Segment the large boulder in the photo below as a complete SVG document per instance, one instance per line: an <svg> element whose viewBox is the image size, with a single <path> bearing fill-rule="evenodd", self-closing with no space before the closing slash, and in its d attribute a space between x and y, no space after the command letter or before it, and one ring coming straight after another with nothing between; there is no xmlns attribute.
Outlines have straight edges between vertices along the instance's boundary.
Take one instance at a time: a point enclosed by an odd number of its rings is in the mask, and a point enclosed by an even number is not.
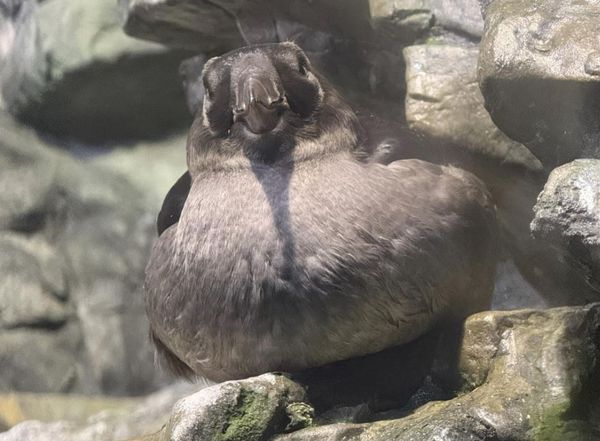
<svg viewBox="0 0 600 441"><path fill-rule="evenodd" d="M0 58L4 60L0 69L0 83L5 107L39 129L57 136L93 143L141 138L157 138L167 132L187 126L189 121L177 73L179 63L187 54L171 51L158 44L140 41L124 35L116 3L108 1L90 2L83 0L47 0L38 4L35 0L0 0Z"/></svg>
<svg viewBox="0 0 600 441"><path fill-rule="evenodd" d="M448 31L465 36L473 40L479 40L483 33L483 21L478 0L370 0L371 14L375 22L384 19L404 28L417 25L416 29L423 28L424 23L434 24Z"/></svg>
<svg viewBox="0 0 600 441"><path fill-rule="evenodd" d="M441 439L449 441L478 440L593 440L600 434L600 424L596 417L600 411L600 303L582 307L565 307L542 311L530 310L479 313L467 319L462 330L441 333L431 352L431 369L422 386L403 406L385 408L368 390L359 405L314 412L308 400L313 394L298 383L280 374L267 374L249 379L227 382L205 388L178 401L167 416L175 394L153 395L138 405L129 400L111 404L112 410L88 418L86 410L65 412L72 419L51 423L24 421L0 436L0 441L40 441L58 439L69 441L120 440L127 436L146 441L257 441L262 440L291 441L343 440L348 441L426 440ZM46 415L23 398L8 400L10 407L44 419ZM394 365L396 377L412 376L413 359L400 358ZM334 373L328 386L331 397L338 395L340 386ZM167 419L161 431L151 434ZM97 404L89 403L90 410Z"/></svg>
<svg viewBox="0 0 600 441"><path fill-rule="evenodd" d="M565 261L576 269L584 280L600 294L600 159L579 159L553 170L534 207L535 216L531 224L531 229L535 238L546 243L551 243L556 253L563 256Z"/></svg>
<svg viewBox="0 0 600 441"><path fill-rule="evenodd" d="M405 48L407 94L406 99L406 120L411 128L443 141L447 145L457 145L465 148L473 155L491 159L501 167L515 165L534 171L541 171L541 165L537 158L523 145L510 139L495 126L484 107L483 99L477 83L477 62L479 51L477 47L470 48L444 45L418 45Z"/></svg>
<svg viewBox="0 0 600 441"><path fill-rule="evenodd" d="M401 412L385 414L385 420L356 424L345 422L306 429L273 438L278 441L316 441L325 439L335 441L375 441L400 440L415 441L441 439L448 441L481 440L590 440L598 438L600 425L595 417L600 409L598 376L600 372L600 304L576 308L560 308L546 311L484 312L469 318L465 324L464 338L458 356L458 370L462 391L458 397L445 401L431 402L408 414Z"/></svg>
<svg viewBox="0 0 600 441"><path fill-rule="evenodd" d="M127 34L155 41L159 41L170 46L186 48L200 52L223 52L248 43L270 42L283 41L288 38L308 39L307 43L316 44L321 32L361 39L369 35L369 6L367 0L322 0L307 2L303 0L290 0L275 2L256 0L249 2L241 0L220 0L208 2L199 2L192 0L182 0L175 2L164 0L119 0L125 19L124 27ZM302 35L296 35L299 30Z"/></svg>
<svg viewBox="0 0 600 441"><path fill-rule="evenodd" d="M153 363L153 352L147 337L147 326L141 292L144 267L155 232L154 215L160 202L155 190L149 198L123 175L102 169L96 165L76 161L64 152L55 150L5 114L0 113L1 138L0 143L0 263L0 355L3 367L0 382L0 390L137 394L151 390L163 382Z"/></svg>
<svg viewBox="0 0 600 441"><path fill-rule="evenodd" d="M445 45L420 45L408 47L404 50L407 68L406 118L410 127L436 141L424 144L430 151L421 152L428 160L449 162L470 170L477 175L488 185L498 208L498 217L503 233L503 241L522 274L543 296L549 306L580 304L599 299L598 294L580 276L578 271L568 264L546 242L534 240L531 236L529 225L533 218L533 207L546 179L546 173L540 161L527 147L509 138L495 126L484 106L484 100L477 82L477 65L478 49ZM521 303L521 298L515 299L515 306L540 306L532 296L530 305ZM502 304L508 305L505 293Z"/></svg>
<svg viewBox="0 0 600 441"><path fill-rule="evenodd" d="M485 3L486 29L481 45L479 64L479 80L487 108L497 126L512 138L527 145L549 169L581 157L600 157L600 55L597 37L599 23L597 0L550 0L543 2L532 2L528 0L494 0Z"/></svg>

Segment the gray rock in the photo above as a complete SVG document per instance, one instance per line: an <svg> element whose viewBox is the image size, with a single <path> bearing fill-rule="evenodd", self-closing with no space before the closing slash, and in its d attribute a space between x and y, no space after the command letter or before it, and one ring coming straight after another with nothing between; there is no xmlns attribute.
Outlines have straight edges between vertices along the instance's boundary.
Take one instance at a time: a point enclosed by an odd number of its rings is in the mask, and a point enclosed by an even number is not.
<svg viewBox="0 0 600 441"><path fill-rule="evenodd" d="M498 208L498 216L503 232L504 242L519 269L528 281L541 293L548 305L555 306L581 304L598 299L597 294L579 277L578 272L568 265L544 242L535 240L531 237L529 225L533 217L533 207L545 181L545 175L542 164L526 147L503 134L495 125L483 105L483 98L477 84L476 75L477 49L442 45L422 45L409 47L404 50L407 67L406 119L410 127L439 141L430 155L430 160L448 160L472 171L488 185ZM531 296L532 304L518 304L529 307L540 306Z"/></svg>
<svg viewBox="0 0 600 441"><path fill-rule="evenodd" d="M369 0L372 16L377 24L378 20L385 19L394 23L401 28L418 25L418 28L425 29L425 24L431 21L427 29L434 23L439 26L449 31L466 36L471 39L479 40L483 34L483 20L478 0Z"/></svg>
<svg viewBox="0 0 600 441"><path fill-rule="evenodd" d="M598 333L600 329L600 304L576 308L560 308L544 311L489 312L477 314L467 320L458 365L463 391L458 397L447 401L430 402L405 417L362 424L337 424L307 429L273 438L278 441L339 440L350 441L407 440L414 441L440 439L451 441L512 439L517 440L567 439L578 440L592 440L600 436L600 425L593 415L600 409L597 378L600 348Z"/></svg>
<svg viewBox="0 0 600 441"><path fill-rule="evenodd" d="M565 255L565 260L577 268L586 282L600 293L600 159L580 159L554 169L549 178L534 207L535 217L531 224L531 230L536 239L553 244L557 253Z"/></svg>
<svg viewBox="0 0 600 441"><path fill-rule="evenodd" d="M0 124L3 136L0 140L0 197L4 203L0 205L0 248L3 252L0 261L0 333L0 355L4 361L0 384L0 390L19 390L47 392L140 393L156 387L162 380L153 367L153 351L147 339L147 326L141 294L141 282L148 252L155 234L154 216L160 201L153 191L154 202L134 187L126 177L91 164L78 162L63 152L54 149L1 113Z"/></svg>
<svg viewBox="0 0 600 441"><path fill-rule="evenodd" d="M528 281L524 279L518 268L513 260L506 260L498 263L496 281L492 301L492 310L510 310L528 308L544 309L549 306L548 302Z"/></svg>
<svg viewBox="0 0 600 441"><path fill-rule="evenodd" d="M118 441L158 431L168 420L170 411L176 401L202 387L188 384L175 384L143 398L118 399L109 397L94 397L43 395L14 395L0 398L0 422L4 418L9 425L17 415L28 418L5 433L0 434L0 441Z"/></svg>
<svg viewBox="0 0 600 441"><path fill-rule="evenodd" d="M60 324L47 324L28 327L24 326L10 329L0 329L0 358L2 362L2 369L0 377L0 391L42 391L54 393L85 390L91 386L83 384L82 377L84 368L79 356L82 343L81 332L78 322L73 320Z"/></svg>
<svg viewBox="0 0 600 441"><path fill-rule="evenodd" d="M0 107L5 107L4 102L16 107L22 107L35 96L35 91L40 90L45 82L46 66L44 59L35 16L38 7L36 0L0 0Z"/></svg>
<svg viewBox="0 0 600 441"><path fill-rule="evenodd" d="M109 2L90 2L83 0L47 0L37 6L34 0L2 0L2 4L22 5L15 17L4 17L0 28L5 64L0 73L4 104L12 112L42 130L58 136L78 139L93 143L124 139L157 137L188 124L188 118L177 74L178 63L187 55L167 50L163 46L133 39L123 34L116 4Z"/></svg>
<svg viewBox="0 0 600 441"><path fill-rule="evenodd" d="M406 119L411 128L448 143L465 147L471 154L492 159L499 165L519 165L531 170L541 170L541 164L529 150L521 144L510 139L496 128L484 107L482 96L477 83L477 65L478 49L438 45L421 45L408 47L404 51L406 66L407 95L406 100Z"/></svg>
<svg viewBox="0 0 600 441"><path fill-rule="evenodd" d="M482 40L479 63L479 80L487 108L497 126L512 138L527 145L548 169L580 157L600 157L600 77L595 68L599 48L597 39L598 21L596 1L554 0L533 3L526 0L493 0L486 9L486 32Z"/></svg>
<svg viewBox="0 0 600 441"><path fill-rule="evenodd" d="M305 401L305 392L300 386L283 376L272 374L266 374L245 380L225 382L205 389L180 401L174 407L169 422L156 439L162 441L186 441L190 440L209 441L219 439L233 441L258 441L267 439L274 434L282 432L290 422L290 417L286 412L291 404Z"/></svg>
<svg viewBox="0 0 600 441"><path fill-rule="evenodd" d="M53 248L46 242L34 239L30 240L20 235L0 232L0 272L2 279L0 286L0 328L7 329L26 326L44 326L53 327L62 325L75 314L72 306L66 299L67 289L64 271L64 264Z"/></svg>
<svg viewBox="0 0 600 441"><path fill-rule="evenodd" d="M200 52L223 52L235 47L242 45L242 38L229 9L215 2L199 2L187 1L174 3L164 0L155 1L141 0L118 0L124 22L124 28L126 33L133 36L153 41L157 41L172 47L179 47ZM202 26L197 25L202 22Z"/></svg>
<svg viewBox="0 0 600 441"><path fill-rule="evenodd" d="M223 52L242 45L244 41L250 43L283 41L289 38L296 40L298 30L302 32L301 40L306 37L311 44L315 43L314 36L306 34L323 32L356 38L362 38L369 33L369 6L367 0L321 0L308 2L304 0L289 0L278 2L270 2L263 0L248 2L241 0L220 0L208 2L197 2L193 0L174 2L163 0L118 0L125 18L124 27L126 32L134 36L200 52Z"/></svg>

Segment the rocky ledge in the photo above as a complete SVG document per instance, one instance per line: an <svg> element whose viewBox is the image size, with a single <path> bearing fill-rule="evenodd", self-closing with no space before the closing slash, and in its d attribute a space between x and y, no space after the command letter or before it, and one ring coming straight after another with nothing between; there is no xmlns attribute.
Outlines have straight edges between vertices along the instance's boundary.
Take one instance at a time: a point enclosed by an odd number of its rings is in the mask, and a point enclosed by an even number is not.
<svg viewBox="0 0 600 441"><path fill-rule="evenodd" d="M227 441L298 441L329 440L333 441L444 440L592 440L600 438L600 303L581 307L565 307L546 310L528 310L480 313L467 319L460 332L448 331L438 333L431 364L418 375L421 386L404 398L404 404L387 408L372 395L353 407L328 406L315 411L311 398L315 394L314 385L295 376L296 382L281 374L268 374L239 381L231 381L205 388L178 401L169 413L165 412L164 400L146 400L137 412L143 409L155 416L151 424L131 424L129 432L123 430L124 424L98 415L78 423L57 423L23 422L1 436L0 441L61 439L85 441L115 439L116 427L140 441ZM396 377L415 377L411 360L403 360L405 368L394 365ZM166 423L157 433L147 434L159 421ZM158 419L156 408L162 405L162 413ZM328 392L333 396L339 392L332 389ZM103 421L103 430L98 429L99 421Z"/></svg>

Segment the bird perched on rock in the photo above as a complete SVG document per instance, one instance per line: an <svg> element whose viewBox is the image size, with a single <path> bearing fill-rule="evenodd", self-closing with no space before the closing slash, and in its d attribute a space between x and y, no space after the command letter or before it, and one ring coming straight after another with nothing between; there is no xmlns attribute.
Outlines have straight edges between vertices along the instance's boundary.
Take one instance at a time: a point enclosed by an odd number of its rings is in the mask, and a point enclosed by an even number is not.
<svg viewBox="0 0 600 441"><path fill-rule="evenodd" d="M495 273L496 235L495 211L484 185L473 175L456 168L435 165L417 160L404 160L385 165L369 162L374 149L365 142L365 134L354 112L325 79L316 72L301 49L291 42L246 47L209 60L203 70L204 100L189 133L187 149L188 170L169 192L158 219L159 235L146 270L145 293L152 338L176 373L201 376L217 381L246 377L269 371L295 371L374 352L412 340L443 321L457 320L489 306Z"/></svg>

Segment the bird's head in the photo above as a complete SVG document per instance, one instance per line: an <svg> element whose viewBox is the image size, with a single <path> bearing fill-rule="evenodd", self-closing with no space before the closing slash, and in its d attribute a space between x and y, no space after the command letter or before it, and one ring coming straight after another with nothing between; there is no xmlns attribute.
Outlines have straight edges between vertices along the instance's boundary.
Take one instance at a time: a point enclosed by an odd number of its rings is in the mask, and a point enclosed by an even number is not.
<svg viewBox="0 0 600 441"><path fill-rule="evenodd" d="M352 119L354 115L351 110L316 71L303 51L295 43L285 43L248 46L211 59L205 64L202 76L204 99L196 121L199 125L200 137L197 141L205 149L217 144L222 151L242 151L249 159L275 160L294 149L300 141L316 141L331 124L340 123L346 117Z"/></svg>

